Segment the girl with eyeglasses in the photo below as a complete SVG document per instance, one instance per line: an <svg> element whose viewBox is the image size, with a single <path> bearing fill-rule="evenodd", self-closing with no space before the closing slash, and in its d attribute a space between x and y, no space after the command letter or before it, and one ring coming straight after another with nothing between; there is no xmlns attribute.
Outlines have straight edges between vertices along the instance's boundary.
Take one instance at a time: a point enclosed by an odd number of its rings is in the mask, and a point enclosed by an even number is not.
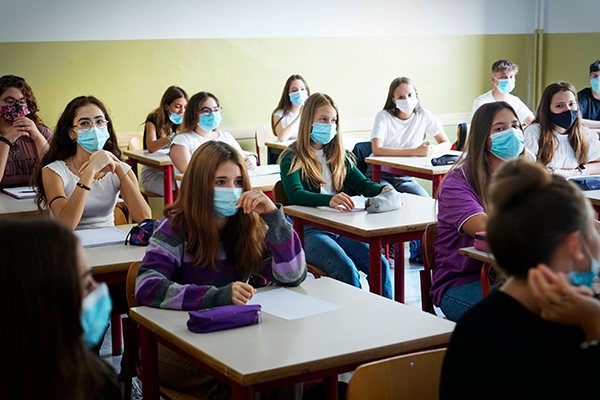
<svg viewBox="0 0 600 400"><path fill-rule="evenodd" d="M23 78L12 75L5 75L0 78L0 188L7 187L28 185L35 165L47 150L48 142L52 136L51 130L45 126L41 119L37 114L38 108L37 102L31 88Z"/></svg>
<svg viewBox="0 0 600 400"><path fill-rule="evenodd" d="M244 152L236 140L230 133L217 130L222 120L220 103L216 96L208 92L199 92L191 98L185 111L179 133L174 138L171 147L170 156L175 168L176 174L183 174L186 170L193 154L201 145L210 141L218 141L227 143L233 147L243 156ZM256 158L252 155L244 158L247 169L252 169L256 167Z"/></svg>
<svg viewBox="0 0 600 400"><path fill-rule="evenodd" d="M71 101L66 107L59 119L47 153L43 157L36 170L33 178L37 191L36 201L39 207L49 207L57 220L72 229L84 229L114 226L114 209L120 192L134 221L138 222L151 217L151 210L141 195L135 174L127 164L120 161L120 152L113 126L105 107L99 100L92 96L80 96Z"/></svg>

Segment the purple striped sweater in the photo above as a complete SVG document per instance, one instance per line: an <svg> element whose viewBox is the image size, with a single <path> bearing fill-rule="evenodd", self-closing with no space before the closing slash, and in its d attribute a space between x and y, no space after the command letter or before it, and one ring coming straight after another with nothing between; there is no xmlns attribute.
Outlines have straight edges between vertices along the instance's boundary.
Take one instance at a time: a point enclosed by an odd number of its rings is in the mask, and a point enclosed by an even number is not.
<svg viewBox="0 0 600 400"><path fill-rule="evenodd" d="M191 255L185 251L186 247L185 235L180 232L173 232L170 228L170 219L164 218L154 235L138 270L135 294L137 302L141 305L178 310L197 310L205 308L232 304L232 283L243 279L233 264L227 260L224 250L219 250L217 254L217 268L194 266ZM261 276L272 282L285 286L297 286L303 282L306 276L306 263L301 243L290 223L286 221L281 205L277 204L278 210L272 213L260 215L268 227L265 238L265 253L263 257L263 270Z"/></svg>

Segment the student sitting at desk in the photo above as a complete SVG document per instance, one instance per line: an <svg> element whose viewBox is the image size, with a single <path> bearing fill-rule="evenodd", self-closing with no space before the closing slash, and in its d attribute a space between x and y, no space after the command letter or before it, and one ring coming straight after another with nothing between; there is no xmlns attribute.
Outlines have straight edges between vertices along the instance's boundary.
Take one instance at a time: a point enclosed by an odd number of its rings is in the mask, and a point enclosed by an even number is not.
<svg viewBox="0 0 600 400"><path fill-rule="evenodd" d="M517 114L521 123L528 125L533 121L534 116L531 110L516 96L509 94L514 89L516 76L519 66L509 60L502 59L495 62L492 67L492 73L491 80L494 84L494 88L475 99L472 110L472 119L478 108L487 103L499 101L504 101L510 104Z"/></svg>
<svg viewBox="0 0 600 400"><path fill-rule="evenodd" d="M462 314L483 298L480 277L482 262L459 254L460 248L473 246L475 233L486 230L489 198L487 194L488 186L492 176L505 162L517 157L523 152L524 142L521 124L513 108L507 102L494 102L485 104L476 111L473 119L465 156L446 176L440 187L438 197L438 218L437 235L434 245L435 266L432 276L431 296L434 304L439 307L450 320L457 321Z"/></svg>
<svg viewBox="0 0 600 400"><path fill-rule="evenodd" d="M15 186L28 186L35 166L48 149L48 141L52 138L52 133L49 128L45 126L37 114L38 108L37 102L31 88L23 78L12 75L5 75L0 78L0 188Z"/></svg>
<svg viewBox="0 0 600 400"><path fill-rule="evenodd" d="M63 226L49 219L1 219L0 224L0 251L3 256L3 266L0 270L0 298L3 304L14 304L2 311L6 322L0 334L0 338L5 345L2 351L4 361L12 360L0 379L3 398L10 399L23 398L28 399L73 400L89 399L98 400L112 400L122 398L120 384L114 370L96 355L86 349L97 343L107 326L110 315L111 304L104 285L99 287L92 277L90 268L75 235Z"/></svg>
<svg viewBox="0 0 600 400"><path fill-rule="evenodd" d="M281 157L281 180L290 205L317 206L328 206L341 210L353 210L354 202L345 192L351 187L364 196L372 197L391 189L372 182L359 171L342 145L342 139L339 127L339 116L336 104L331 97L325 94L317 93L311 95L305 104L300 123L298 140L285 150ZM305 225L304 233L307 262L316 265L334 278L360 288L359 270L369 275L369 248L368 244ZM386 258L382 256L382 269L383 295L388 298L392 298L391 281L389 275L389 264Z"/></svg>
<svg viewBox="0 0 600 400"><path fill-rule="evenodd" d="M597 60L589 66L589 75L588 79L591 87L583 89L577 93L579 108L582 120L581 123L591 129L600 129L600 60Z"/></svg>
<svg viewBox="0 0 600 400"><path fill-rule="evenodd" d="M144 130L143 147L151 153L153 153L170 145L179 126L183 119L183 115L187 105L188 99L188 95L182 88L175 86L170 86L162 96L159 107L150 113L147 117ZM142 166L141 181L142 187L146 190L164 196L163 171L147 166Z"/></svg>
<svg viewBox="0 0 600 400"><path fill-rule="evenodd" d="M439 120L428 110L423 108L420 104L416 88L412 80L406 77L401 77L393 80L390 85L386 102L383 109L377 113L371 136L373 156L431 156L435 153L441 153L450 150L450 143ZM428 197L428 192L416 182L414 177L398 175L385 172L381 172L381 183L385 185L391 185L398 191ZM434 137L438 145L423 141L427 133ZM366 173L367 178L372 178L372 164L369 164Z"/></svg>
<svg viewBox="0 0 600 400"><path fill-rule="evenodd" d="M239 152L228 144L210 140L195 152L183 180L178 198L164 210L165 217L153 237L138 271L135 300L142 305L182 310L196 310L223 305L244 304L252 297L255 291L247 282L253 273L283 286L297 286L306 278L306 265L300 240L285 218L281 205L275 205L261 190L251 190L248 174ZM179 389L206 399L209 393L213 394L230 391L229 387L161 345L159 353L161 384ZM297 393L297 386L267 392L293 391Z"/></svg>
<svg viewBox="0 0 600 400"><path fill-rule="evenodd" d="M33 178L37 188L36 202L40 208L48 206L57 220L72 229L87 229L114 225L114 210L120 192L133 220L138 222L151 217L151 210L141 195L136 177L129 165L120 161L120 152L113 126L105 107L99 100L92 96L81 96L74 99L68 104L60 117L48 150L39 164Z"/></svg>
<svg viewBox="0 0 600 400"><path fill-rule="evenodd" d="M534 123L525 129L526 154L533 161L538 161L553 173L565 177L575 176L585 174L600 174L600 144L597 133L582 125L575 89L571 84L559 81L551 84L546 87L542 95Z"/></svg>
<svg viewBox="0 0 600 400"><path fill-rule="evenodd" d="M453 332L442 368L440 387L440 399L598 399L597 379L600 373L600 303L589 288L598 272L598 260L600 256L600 236L594 224L595 213L580 191L561 177L549 175L540 165L521 159L507 164L497 172L490 189L491 210L487 226L487 238L493 254L508 276L506 283L464 314Z"/></svg>
<svg viewBox="0 0 600 400"><path fill-rule="evenodd" d="M235 139L230 133L216 130L222 121L220 102L213 94L206 92L200 92L191 97L184 114L183 121L180 127L180 132L175 136L171 145L170 157L172 159L176 174L184 174L195 151L204 144L210 141L218 141L227 143L235 148L241 155L245 154ZM248 169L254 169L256 166L256 158L252 155L245 158L245 162Z"/></svg>

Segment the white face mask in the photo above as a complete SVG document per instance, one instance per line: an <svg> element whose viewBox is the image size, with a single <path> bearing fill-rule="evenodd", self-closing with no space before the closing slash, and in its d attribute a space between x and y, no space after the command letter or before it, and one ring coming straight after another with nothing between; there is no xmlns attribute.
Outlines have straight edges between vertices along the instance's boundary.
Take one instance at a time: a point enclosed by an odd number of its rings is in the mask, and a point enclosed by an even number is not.
<svg viewBox="0 0 600 400"><path fill-rule="evenodd" d="M407 114L411 114L417 105L418 103L418 98L415 96L406 99L402 99L402 100L397 99L395 100L396 104L396 107L404 113Z"/></svg>

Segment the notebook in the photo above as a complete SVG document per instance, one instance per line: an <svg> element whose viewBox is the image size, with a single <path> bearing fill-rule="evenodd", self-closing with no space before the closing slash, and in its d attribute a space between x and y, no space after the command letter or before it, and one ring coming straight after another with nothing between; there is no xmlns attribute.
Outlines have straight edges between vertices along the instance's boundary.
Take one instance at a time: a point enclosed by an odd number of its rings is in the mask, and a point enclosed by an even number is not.
<svg viewBox="0 0 600 400"><path fill-rule="evenodd" d="M20 186L22 187L5 188L1 191L8 195L17 199L25 199L34 198L36 194L34 188L29 186Z"/></svg>
<svg viewBox="0 0 600 400"><path fill-rule="evenodd" d="M118 244L124 244L127 233L115 227L107 227L105 228L101 228L82 230L75 230L74 234L78 237L81 244L84 248L104 246Z"/></svg>

